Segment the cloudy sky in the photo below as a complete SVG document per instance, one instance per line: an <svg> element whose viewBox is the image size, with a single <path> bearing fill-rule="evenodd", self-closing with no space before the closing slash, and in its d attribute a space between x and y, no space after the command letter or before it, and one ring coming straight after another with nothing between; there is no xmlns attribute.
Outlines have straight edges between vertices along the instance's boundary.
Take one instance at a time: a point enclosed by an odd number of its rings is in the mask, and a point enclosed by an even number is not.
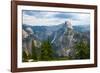
<svg viewBox="0 0 100 73"><path fill-rule="evenodd" d="M43 26L41 25L46 26L57 25L63 23L68 20L70 19L72 23L72 25L88 25L90 22L89 18L90 20L90 14L88 13L80 13L72 12L74 13L68 12L58 12L44 11L29 10L24 10L22 11L23 19L23 24L25 24L35 26Z"/></svg>

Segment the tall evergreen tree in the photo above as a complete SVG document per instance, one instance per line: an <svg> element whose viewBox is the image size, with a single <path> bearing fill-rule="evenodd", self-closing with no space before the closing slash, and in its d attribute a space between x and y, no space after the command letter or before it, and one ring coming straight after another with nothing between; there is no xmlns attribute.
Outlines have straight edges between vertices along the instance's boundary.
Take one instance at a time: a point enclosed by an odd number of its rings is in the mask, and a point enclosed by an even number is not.
<svg viewBox="0 0 100 73"><path fill-rule="evenodd" d="M90 50L89 46L86 42L86 41L83 40L81 41L75 45L76 53L75 52L75 57L78 59L89 59L90 57Z"/></svg>
<svg viewBox="0 0 100 73"><path fill-rule="evenodd" d="M41 47L41 60L52 60L53 58L53 51L52 46L49 39L47 41L43 41Z"/></svg>
<svg viewBox="0 0 100 73"><path fill-rule="evenodd" d="M36 49L34 42L34 40L32 40L32 58L33 60L37 60L37 56Z"/></svg>
<svg viewBox="0 0 100 73"><path fill-rule="evenodd" d="M27 58L27 55L24 50L22 53L22 58L23 62L25 62Z"/></svg>
<svg viewBox="0 0 100 73"><path fill-rule="evenodd" d="M31 58L31 56L28 51L27 49L24 49L22 53L22 58L24 62L27 61L29 61L27 60Z"/></svg>

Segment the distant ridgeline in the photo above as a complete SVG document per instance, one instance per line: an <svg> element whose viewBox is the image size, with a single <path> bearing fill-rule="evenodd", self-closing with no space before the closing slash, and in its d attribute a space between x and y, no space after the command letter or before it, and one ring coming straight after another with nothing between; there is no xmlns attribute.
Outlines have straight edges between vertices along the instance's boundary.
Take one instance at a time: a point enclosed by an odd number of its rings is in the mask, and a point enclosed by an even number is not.
<svg viewBox="0 0 100 73"><path fill-rule="evenodd" d="M65 23L57 25L49 26L30 26L26 24L23 24L22 27L22 42L23 58L23 62L28 61L42 61L63 60L81 59L89 59L90 57L90 26L88 25L85 26L83 25L72 26L71 22L67 21Z"/></svg>

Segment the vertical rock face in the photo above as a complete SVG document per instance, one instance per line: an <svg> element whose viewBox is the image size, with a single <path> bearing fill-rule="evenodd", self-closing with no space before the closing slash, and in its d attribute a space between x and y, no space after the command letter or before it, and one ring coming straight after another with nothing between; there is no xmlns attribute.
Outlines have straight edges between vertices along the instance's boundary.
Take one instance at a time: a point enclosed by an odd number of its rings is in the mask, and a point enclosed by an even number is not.
<svg viewBox="0 0 100 73"><path fill-rule="evenodd" d="M74 52L73 54L73 46L74 42L73 38L74 36L74 32L71 21L70 20L66 21L63 25L64 25L63 28L63 32L61 28L55 35L54 39L53 40L53 44L55 45L54 48L58 49L56 51L59 57L60 56L73 56ZM61 31L62 31L62 32L61 33Z"/></svg>
<svg viewBox="0 0 100 73"><path fill-rule="evenodd" d="M29 54L32 55L32 41L34 41L34 43L35 47L39 47L41 45L39 41L38 41L34 35L34 34L31 28L26 28L26 32L24 29L22 33L23 40L22 38L22 42L23 52L24 50L27 54L28 56Z"/></svg>
<svg viewBox="0 0 100 73"><path fill-rule="evenodd" d="M24 39L28 37L28 33L24 30L22 30L22 39Z"/></svg>
<svg viewBox="0 0 100 73"><path fill-rule="evenodd" d="M65 23L67 27L66 26L67 29L64 33L63 37L62 38L62 46L63 44L62 48L64 48L61 50L65 50L63 54L61 55L66 56L70 56L68 55L72 56L72 51L73 47L72 49L73 45L73 38L74 34L72 25L70 20L66 21Z"/></svg>
<svg viewBox="0 0 100 73"><path fill-rule="evenodd" d="M73 29L72 25L72 21L71 20L67 20L65 23L68 29Z"/></svg>
<svg viewBox="0 0 100 73"><path fill-rule="evenodd" d="M31 54L31 48L32 42L31 44L32 40L32 35L31 37L32 32L31 28L27 28L26 31L24 29L22 33L23 40L22 38L22 43L23 51L27 52L27 54Z"/></svg>
<svg viewBox="0 0 100 73"><path fill-rule="evenodd" d="M72 46L73 42L73 35L74 37L73 28L71 22L72 21L67 21L66 26L67 24L67 31L65 31L64 35L66 35L62 38L64 39L64 37L67 41L66 44L67 44L66 48L72 48L73 44ZM67 38L66 39L66 37L67 37Z"/></svg>

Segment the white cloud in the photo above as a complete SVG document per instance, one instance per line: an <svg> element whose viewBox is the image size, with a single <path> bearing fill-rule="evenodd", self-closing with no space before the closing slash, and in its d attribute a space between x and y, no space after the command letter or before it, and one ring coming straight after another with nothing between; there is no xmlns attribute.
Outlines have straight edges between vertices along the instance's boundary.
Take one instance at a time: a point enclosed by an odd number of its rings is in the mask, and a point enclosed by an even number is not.
<svg viewBox="0 0 100 73"><path fill-rule="evenodd" d="M63 23L68 19L70 18L66 17L68 18L59 18L58 16L58 18L54 16L58 14L59 15L60 14L61 16L61 13L59 12L38 12L34 13L33 11L33 15L30 15L23 13L23 24L26 24L34 26L40 26L45 25L43 26L57 25ZM78 13L80 14L76 13L77 14L73 13L72 14L68 13L70 14L67 13L63 13L67 16L70 15L68 14L72 15L73 19L72 17L72 25L84 25L85 24L86 25L90 23L90 19L89 21L90 17L90 16L91 15L87 14L82 13L84 14L80 13L82 14Z"/></svg>
<svg viewBox="0 0 100 73"><path fill-rule="evenodd" d="M90 24L90 14L78 14L77 16L78 20L73 20L72 23L74 25L86 25Z"/></svg>
<svg viewBox="0 0 100 73"><path fill-rule="evenodd" d="M55 15L60 14L57 12L46 12L45 15L45 17L53 17Z"/></svg>
<svg viewBox="0 0 100 73"><path fill-rule="evenodd" d="M37 18L33 16L25 15L23 17L23 24L26 24L34 26L38 25L39 26L46 25L44 26L57 25L62 23L66 20L65 19L51 18Z"/></svg>

